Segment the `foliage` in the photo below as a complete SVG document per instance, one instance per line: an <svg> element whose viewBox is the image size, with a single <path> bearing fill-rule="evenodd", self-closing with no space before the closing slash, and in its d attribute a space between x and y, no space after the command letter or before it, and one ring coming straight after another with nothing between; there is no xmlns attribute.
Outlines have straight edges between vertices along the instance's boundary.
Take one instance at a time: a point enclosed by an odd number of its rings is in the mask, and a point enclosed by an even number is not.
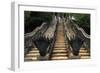
<svg viewBox="0 0 100 73"><path fill-rule="evenodd" d="M44 22L45 22L49 23L52 19L52 13L48 12L37 12L29 11L25 11L24 13L24 17L25 29L24 28L25 32L26 33L31 32L33 30L38 26L39 26Z"/></svg>
<svg viewBox="0 0 100 73"><path fill-rule="evenodd" d="M74 16L75 20L76 23L86 31L86 33L90 34L90 14L78 14L72 13L72 16Z"/></svg>
<svg viewBox="0 0 100 73"><path fill-rule="evenodd" d="M86 32L86 33L90 34L90 14L75 13L61 13L47 12L39 12L33 11L35 12L31 11L25 11L24 14L24 18L25 28L24 26L25 30L24 28L26 34L27 33L33 31L36 27L41 25L43 22L47 22L49 26L50 21L51 22L53 14L55 14L57 17L57 15L61 17L62 19L62 17L66 17L66 20L70 15L70 17L74 17L75 18L74 22L84 29Z"/></svg>

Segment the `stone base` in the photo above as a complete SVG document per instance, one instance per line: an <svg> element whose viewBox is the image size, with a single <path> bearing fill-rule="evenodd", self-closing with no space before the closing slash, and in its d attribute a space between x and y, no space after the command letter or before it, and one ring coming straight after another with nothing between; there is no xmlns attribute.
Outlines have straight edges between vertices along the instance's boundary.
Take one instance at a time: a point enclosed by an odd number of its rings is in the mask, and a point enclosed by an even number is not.
<svg viewBox="0 0 100 73"><path fill-rule="evenodd" d="M80 59L80 56L70 56L69 59Z"/></svg>
<svg viewBox="0 0 100 73"><path fill-rule="evenodd" d="M44 60L48 60L48 55L44 56L38 56L37 59L43 61Z"/></svg>
<svg viewBox="0 0 100 73"><path fill-rule="evenodd" d="M80 59L80 56L76 56L71 53L70 52L69 59Z"/></svg>

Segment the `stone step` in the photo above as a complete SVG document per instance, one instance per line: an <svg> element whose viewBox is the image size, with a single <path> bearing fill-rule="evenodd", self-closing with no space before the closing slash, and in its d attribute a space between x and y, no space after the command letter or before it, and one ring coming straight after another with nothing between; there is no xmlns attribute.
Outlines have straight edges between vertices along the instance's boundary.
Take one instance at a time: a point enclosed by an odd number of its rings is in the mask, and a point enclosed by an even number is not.
<svg viewBox="0 0 100 73"><path fill-rule="evenodd" d="M64 39L61 40L57 39L56 38L56 43L65 43Z"/></svg>
<svg viewBox="0 0 100 73"><path fill-rule="evenodd" d="M56 30L63 32L65 30L61 27L58 27L60 28Z"/></svg>
<svg viewBox="0 0 100 73"><path fill-rule="evenodd" d="M54 50L66 50L66 48L60 47L62 48L58 47L56 48L55 46Z"/></svg>
<svg viewBox="0 0 100 73"><path fill-rule="evenodd" d="M65 42L64 39L62 39L58 38L57 40L56 38L56 43L57 41L61 41Z"/></svg>
<svg viewBox="0 0 100 73"><path fill-rule="evenodd" d="M54 48L66 48L66 46L54 46Z"/></svg>
<svg viewBox="0 0 100 73"><path fill-rule="evenodd" d="M81 52L84 53L82 52L87 53L87 50L80 50L80 54Z"/></svg>
<svg viewBox="0 0 100 73"><path fill-rule="evenodd" d="M66 57L53 57L50 59L55 60L67 60L68 59L67 55Z"/></svg>
<svg viewBox="0 0 100 73"><path fill-rule="evenodd" d="M59 31L57 35L61 34L63 34L59 36L61 36L65 34L61 31Z"/></svg>
<svg viewBox="0 0 100 73"><path fill-rule="evenodd" d="M63 43L55 43L55 45L66 45L65 42Z"/></svg>
<svg viewBox="0 0 100 73"><path fill-rule="evenodd" d="M60 48L66 48L66 45L56 45L53 47Z"/></svg>
<svg viewBox="0 0 100 73"><path fill-rule="evenodd" d="M65 41L56 41L56 43L65 43Z"/></svg>
<svg viewBox="0 0 100 73"><path fill-rule="evenodd" d="M32 48L32 50L39 50L36 48Z"/></svg>
<svg viewBox="0 0 100 73"><path fill-rule="evenodd" d="M39 53L39 51L37 50L31 50L33 51L29 51L29 53Z"/></svg>
<svg viewBox="0 0 100 73"><path fill-rule="evenodd" d="M27 56L25 57L35 57L41 55L38 53L30 53L25 55Z"/></svg>
<svg viewBox="0 0 100 73"><path fill-rule="evenodd" d="M63 37L65 35L63 34L57 34L59 35L55 35L57 36L56 39L60 39L58 38L63 39L65 38ZM61 35L62 35L63 35L62 37Z"/></svg>
<svg viewBox="0 0 100 73"><path fill-rule="evenodd" d="M64 37L63 36L59 36L63 34L59 34L56 38L56 39L61 40L62 39L63 41Z"/></svg>
<svg viewBox="0 0 100 73"><path fill-rule="evenodd" d="M63 34L60 36L64 35L63 31L58 30L60 31L56 33L58 34L56 35Z"/></svg>
<svg viewBox="0 0 100 73"><path fill-rule="evenodd" d="M61 54L57 53L55 54L53 54L52 57L57 56L68 56L68 53L59 53Z"/></svg>
<svg viewBox="0 0 100 73"><path fill-rule="evenodd" d="M37 57L25 57L24 60L27 61L32 61L37 60Z"/></svg>
<svg viewBox="0 0 100 73"><path fill-rule="evenodd" d="M64 44L65 46L65 42L56 42L55 45L60 45Z"/></svg>
<svg viewBox="0 0 100 73"><path fill-rule="evenodd" d="M89 56L91 54L87 53L79 53L80 56Z"/></svg>
<svg viewBox="0 0 100 73"><path fill-rule="evenodd" d="M67 52L67 50L53 50L53 53L65 52Z"/></svg>
<svg viewBox="0 0 100 73"><path fill-rule="evenodd" d="M63 32L59 32L56 36L62 37L62 39L64 35Z"/></svg>
<svg viewBox="0 0 100 73"><path fill-rule="evenodd" d="M61 42L58 42L56 41L55 45L65 45L66 44L65 41Z"/></svg>
<svg viewBox="0 0 100 73"><path fill-rule="evenodd" d="M59 33L55 36L58 36L55 38L60 38L58 37L62 38L65 38L63 37L64 35L65 34L61 34L64 32L60 33Z"/></svg>
<svg viewBox="0 0 100 73"><path fill-rule="evenodd" d="M82 50L86 50L88 49L82 48L79 49Z"/></svg>
<svg viewBox="0 0 100 73"><path fill-rule="evenodd" d="M90 56L81 56L80 59L90 59Z"/></svg>
<svg viewBox="0 0 100 73"><path fill-rule="evenodd" d="M56 41L64 41L64 38L56 38Z"/></svg>

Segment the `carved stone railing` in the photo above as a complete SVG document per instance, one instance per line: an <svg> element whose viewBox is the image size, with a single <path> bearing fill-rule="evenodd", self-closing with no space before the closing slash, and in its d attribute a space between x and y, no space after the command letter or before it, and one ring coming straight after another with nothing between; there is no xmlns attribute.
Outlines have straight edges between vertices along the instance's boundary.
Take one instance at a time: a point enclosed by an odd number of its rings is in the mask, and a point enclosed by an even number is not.
<svg viewBox="0 0 100 73"><path fill-rule="evenodd" d="M71 20L71 21L73 24L77 29L77 30L81 31L84 36L85 37L89 39L90 39L90 35L89 35L81 28Z"/></svg>
<svg viewBox="0 0 100 73"><path fill-rule="evenodd" d="M40 30L45 27L47 23L43 22L41 26L39 27L38 27L31 32L30 33L26 33L24 36L24 41L25 39L24 44L24 54L27 54L31 49L35 47L34 42L33 42L35 34Z"/></svg>
<svg viewBox="0 0 100 73"><path fill-rule="evenodd" d="M52 54L54 47L56 39L57 31L57 29L56 29L54 33L54 35L51 45L50 43L50 47L48 51L49 54L49 58L47 59L51 59ZM56 24L56 28L58 27Z"/></svg>
<svg viewBox="0 0 100 73"><path fill-rule="evenodd" d="M72 53L72 50L69 43L70 37L69 39L67 33L68 33L66 24L67 24L65 20L64 21L64 30L65 28L64 33L66 46L68 52L68 56L69 58L71 51Z"/></svg>
<svg viewBox="0 0 100 73"><path fill-rule="evenodd" d="M73 24L77 29L79 31L83 34L84 38L84 40L83 47L87 49L89 53L90 51L90 35L89 35L84 31L85 30L81 28L71 20L71 21Z"/></svg>
<svg viewBox="0 0 100 73"><path fill-rule="evenodd" d="M67 19L67 22L65 22L65 25L70 23L74 28L76 28L77 31L80 35L82 39L84 39L83 47L87 49L89 53L90 51L90 35L89 35L81 28L70 19ZM65 28L66 30L66 25ZM66 31L67 33L67 30Z"/></svg>
<svg viewBox="0 0 100 73"><path fill-rule="evenodd" d="M41 26L36 28L34 29L36 30L31 31L33 32L27 33L24 35L25 38L32 37L36 34L36 32L42 29L47 23L43 22Z"/></svg>
<svg viewBox="0 0 100 73"><path fill-rule="evenodd" d="M57 26L57 20L55 15L55 18L52 20L51 25L54 25L52 26L51 27L52 30L49 32L52 32L51 36L48 38L51 39L52 37L52 40L50 44L47 49L48 60L49 58L50 60L54 46L56 38L56 34L57 28L56 30ZM47 31L50 29L49 27Z"/></svg>
<svg viewBox="0 0 100 73"><path fill-rule="evenodd" d="M90 35L89 35L81 28L71 20L69 19L67 19L64 23L65 28L65 32L66 32L68 33L65 33L65 37L66 41L70 40L69 41L76 35L76 34L72 32L70 32L69 33L70 29L68 26L68 25L71 26L73 26L76 30L77 34L83 39L84 39L83 47L87 49L89 53L90 51ZM68 44L69 44L68 51L71 52L72 50L72 49L69 43L67 42ZM69 34L72 33L72 35ZM73 29L72 27L71 29ZM69 25L69 24L70 24L71 25Z"/></svg>

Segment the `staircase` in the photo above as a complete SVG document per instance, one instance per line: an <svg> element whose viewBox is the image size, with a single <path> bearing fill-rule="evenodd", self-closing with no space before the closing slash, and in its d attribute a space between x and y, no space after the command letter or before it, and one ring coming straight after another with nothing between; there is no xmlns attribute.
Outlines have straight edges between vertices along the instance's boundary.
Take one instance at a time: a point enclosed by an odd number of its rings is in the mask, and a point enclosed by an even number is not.
<svg viewBox="0 0 100 73"><path fill-rule="evenodd" d="M36 49L38 48L32 48L31 52L30 50L28 54L26 54L25 58L24 56L24 61L38 61L38 56L40 55L38 50Z"/></svg>
<svg viewBox="0 0 100 73"><path fill-rule="evenodd" d="M81 48L79 53L80 59L89 59L90 58L90 54L86 48Z"/></svg>
<svg viewBox="0 0 100 73"><path fill-rule="evenodd" d="M57 26L56 39L53 50L51 55L51 59L49 60L65 60L69 59L69 55L68 48L67 49L68 45L65 41L64 30L64 25L62 24L58 24ZM36 49L38 48L32 48L31 52L30 50L29 53L25 55L24 60L25 61L40 61L38 59L39 55L40 55L38 50ZM89 59L90 58L90 54L87 49L83 48L81 48L79 53L80 59Z"/></svg>
<svg viewBox="0 0 100 73"><path fill-rule="evenodd" d="M57 31L56 39L54 47L51 58L51 60L65 60L69 59L68 45L67 43L66 45L64 34L64 28L63 24L58 24ZM86 48L80 48L79 54L80 58L78 59L89 59L90 58L90 54ZM74 57L74 59L75 59L75 58Z"/></svg>
<svg viewBox="0 0 100 73"><path fill-rule="evenodd" d="M55 44L53 50L51 57L51 60L67 60L68 58L68 52L66 48L66 46L64 34L64 28L63 24L58 24L57 30L56 34L57 32Z"/></svg>

